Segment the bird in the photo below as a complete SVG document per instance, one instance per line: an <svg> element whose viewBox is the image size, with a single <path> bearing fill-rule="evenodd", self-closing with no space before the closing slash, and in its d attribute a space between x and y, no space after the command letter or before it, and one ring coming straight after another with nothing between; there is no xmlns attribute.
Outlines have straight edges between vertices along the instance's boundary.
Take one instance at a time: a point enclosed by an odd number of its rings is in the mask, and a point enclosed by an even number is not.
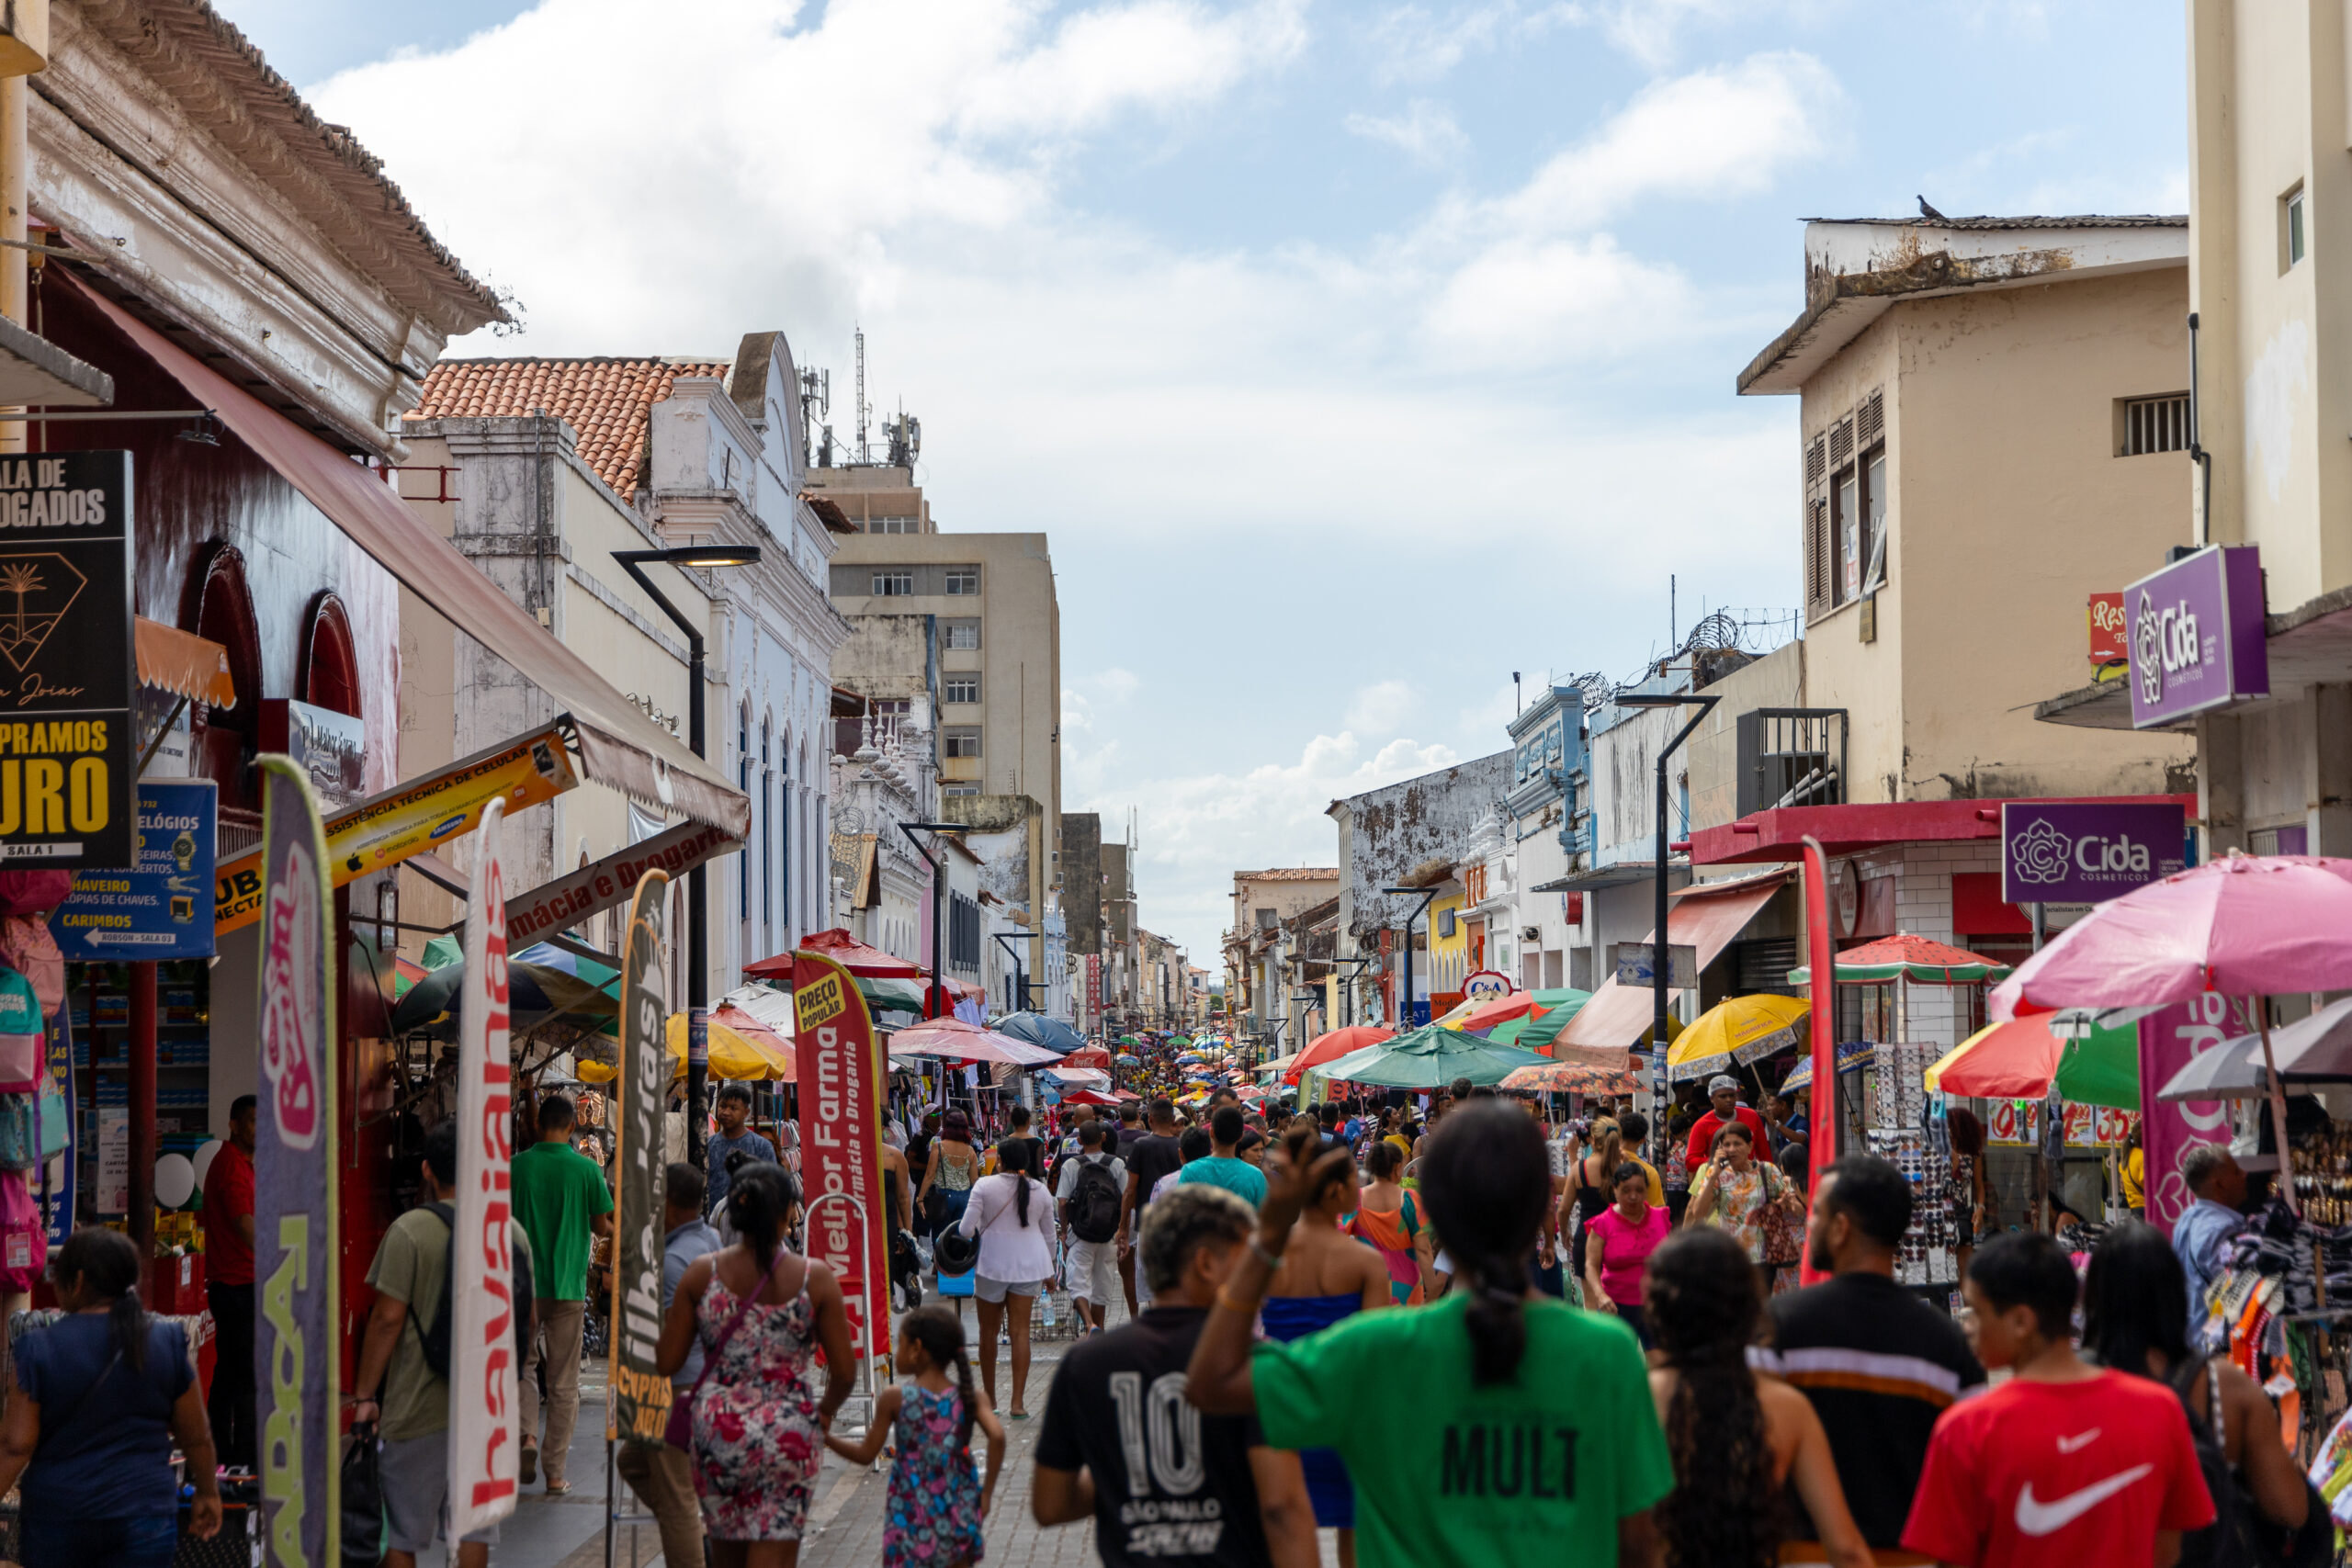
<svg viewBox="0 0 2352 1568"><path fill-rule="evenodd" d="M1929 204L1922 194L1917 199L1921 216L1928 220L1940 221L1945 220L1945 215Z"/></svg>

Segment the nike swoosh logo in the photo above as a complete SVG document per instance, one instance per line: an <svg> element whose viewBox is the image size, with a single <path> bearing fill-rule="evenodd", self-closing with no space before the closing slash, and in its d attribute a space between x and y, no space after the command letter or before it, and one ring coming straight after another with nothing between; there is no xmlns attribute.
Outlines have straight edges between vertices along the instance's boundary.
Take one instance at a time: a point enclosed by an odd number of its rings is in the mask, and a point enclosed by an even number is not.
<svg viewBox="0 0 2352 1568"><path fill-rule="evenodd" d="M2018 1493L2015 1507L2015 1523L2019 1530L2029 1536L2042 1537L2058 1531L2154 1471L2153 1463L2144 1463L2047 1503L2035 1500L2030 1481Z"/></svg>
<svg viewBox="0 0 2352 1568"><path fill-rule="evenodd" d="M2060 1455L2070 1455L2076 1452L2101 1435L2103 1428L2094 1428L2071 1438L2060 1438L2055 1441Z"/></svg>

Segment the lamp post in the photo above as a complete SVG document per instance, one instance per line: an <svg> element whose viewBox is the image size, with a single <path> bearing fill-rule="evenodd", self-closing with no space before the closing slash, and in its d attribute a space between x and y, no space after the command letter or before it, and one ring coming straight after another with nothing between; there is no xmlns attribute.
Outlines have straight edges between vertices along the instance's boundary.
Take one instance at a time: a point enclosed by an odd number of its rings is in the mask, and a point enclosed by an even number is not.
<svg viewBox="0 0 2352 1568"><path fill-rule="evenodd" d="M1697 707L1699 711L1660 748L1657 761L1655 920L1653 962L1655 1002L1652 1039L1654 1052L1662 1055L1667 1050L1669 1004L1670 949L1668 927L1668 903L1669 845L1668 770L1668 760L1720 700L1719 696L1690 694L1633 694L1615 696L1616 705L1644 708Z"/></svg>
<svg viewBox="0 0 2352 1568"><path fill-rule="evenodd" d="M656 587L642 568L652 563L708 569L756 564L762 557L758 546L713 545L660 549L613 551L612 556L687 637L689 656L689 747L695 758L706 758L706 649L703 632ZM705 1161L705 1124L707 1110L707 918L705 867L696 864L688 874L687 1063L686 1067L688 1159L699 1168Z"/></svg>
<svg viewBox="0 0 2352 1568"><path fill-rule="evenodd" d="M1017 1010L1029 1010L1031 1006L1027 981L1025 976L1025 965L1014 939L1002 932L994 933L994 940L1009 953L1015 966L1016 994Z"/></svg>
<svg viewBox="0 0 2352 1568"><path fill-rule="evenodd" d="M1384 896L1408 897L1419 894L1422 900L1405 919L1403 932L1403 987L1399 1006L1399 1022L1405 1030L1412 1027L1414 1000L1412 990L1413 973L1411 934L1413 922L1423 916L1438 893L1438 888L1399 887L1382 888Z"/></svg>
<svg viewBox="0 0 2352 1568"><path fill-rule="evenodd" d="M933 858L915 834L924 830L935 836L968 831L967 824L934 822L899 823L898 825L933 872L933 930L932 950L932 1017L944 1016L947 1010L942 1004L944 996L942 957L946 890L944 861Z"/></svg>

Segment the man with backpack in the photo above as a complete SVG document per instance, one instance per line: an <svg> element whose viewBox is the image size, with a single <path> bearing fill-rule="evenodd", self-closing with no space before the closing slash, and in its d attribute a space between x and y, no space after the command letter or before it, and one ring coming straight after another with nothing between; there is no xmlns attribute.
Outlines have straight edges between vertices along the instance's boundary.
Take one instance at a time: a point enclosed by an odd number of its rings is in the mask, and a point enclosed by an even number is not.
<svg viewBox="0 0 2352 1568"><path fill-rule="evenodd" d="M421 1177L428 1201L399 1217L386 1232L367 1280L377 1294L366 1325L354 1385L363 1393L352 1411L355 1429L376 1425L386 1525L385 1568L414 1568L416 1555L428 1550L446 1522L452 1282L450 1273L458 1146L458 1123L450 1118L433 1128L425 1136ZM514 1294L520 1333L528 1334L531 1253L521 1225L509 1224L515 1262ZM452 1561L461 1568L487 1568L489 1546L499 1535L495 1524L455 1545Z"/></svg>
<svg viewBox="0 0 2352 1568"><path fill-rule="evenodd" d="M1126 1167L1111 1150L1109 1130L1102 1122L1090 1120L1080 1131L1080 1154L1064 1165L1056 1191L1061 1218L1070 1238L1066 1273L1079 1315L1093 1333L1103 1331L1108 1305L1122 1294L1116 1261L1126 1186Z"/></svg>

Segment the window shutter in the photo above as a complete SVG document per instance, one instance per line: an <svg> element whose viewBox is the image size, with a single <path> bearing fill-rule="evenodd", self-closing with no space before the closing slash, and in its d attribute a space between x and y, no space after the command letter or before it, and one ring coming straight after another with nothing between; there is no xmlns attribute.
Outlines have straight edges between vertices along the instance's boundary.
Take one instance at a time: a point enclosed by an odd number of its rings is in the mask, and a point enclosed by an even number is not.
<svg viewBox="0 0 2352 1568"><path fill-rule="evenodd" d="M1826 437L1816 435L1807 447L1804 463L1805 497L1802 530L1808 621L1819 617L1830 609L1829 588L1833 559L1826 516L1826 486L1827 468Z"/></svg>
<svg viewBox="0 0 2352 1568"><path fill-rule="evenodd" d="M1865 450L1883 435L1883 390L1872 392L1857 412L1859 443Z"/></svg>
<svg viewBox="0 0 2352 1568"><path fill-rule="evenodd" d="M1829 466L1833 470L1842 468L1852 457L1854 451L1855 426L1853 419L1849 417L1837 425L1832 431L1830 440Z"/></svg>

